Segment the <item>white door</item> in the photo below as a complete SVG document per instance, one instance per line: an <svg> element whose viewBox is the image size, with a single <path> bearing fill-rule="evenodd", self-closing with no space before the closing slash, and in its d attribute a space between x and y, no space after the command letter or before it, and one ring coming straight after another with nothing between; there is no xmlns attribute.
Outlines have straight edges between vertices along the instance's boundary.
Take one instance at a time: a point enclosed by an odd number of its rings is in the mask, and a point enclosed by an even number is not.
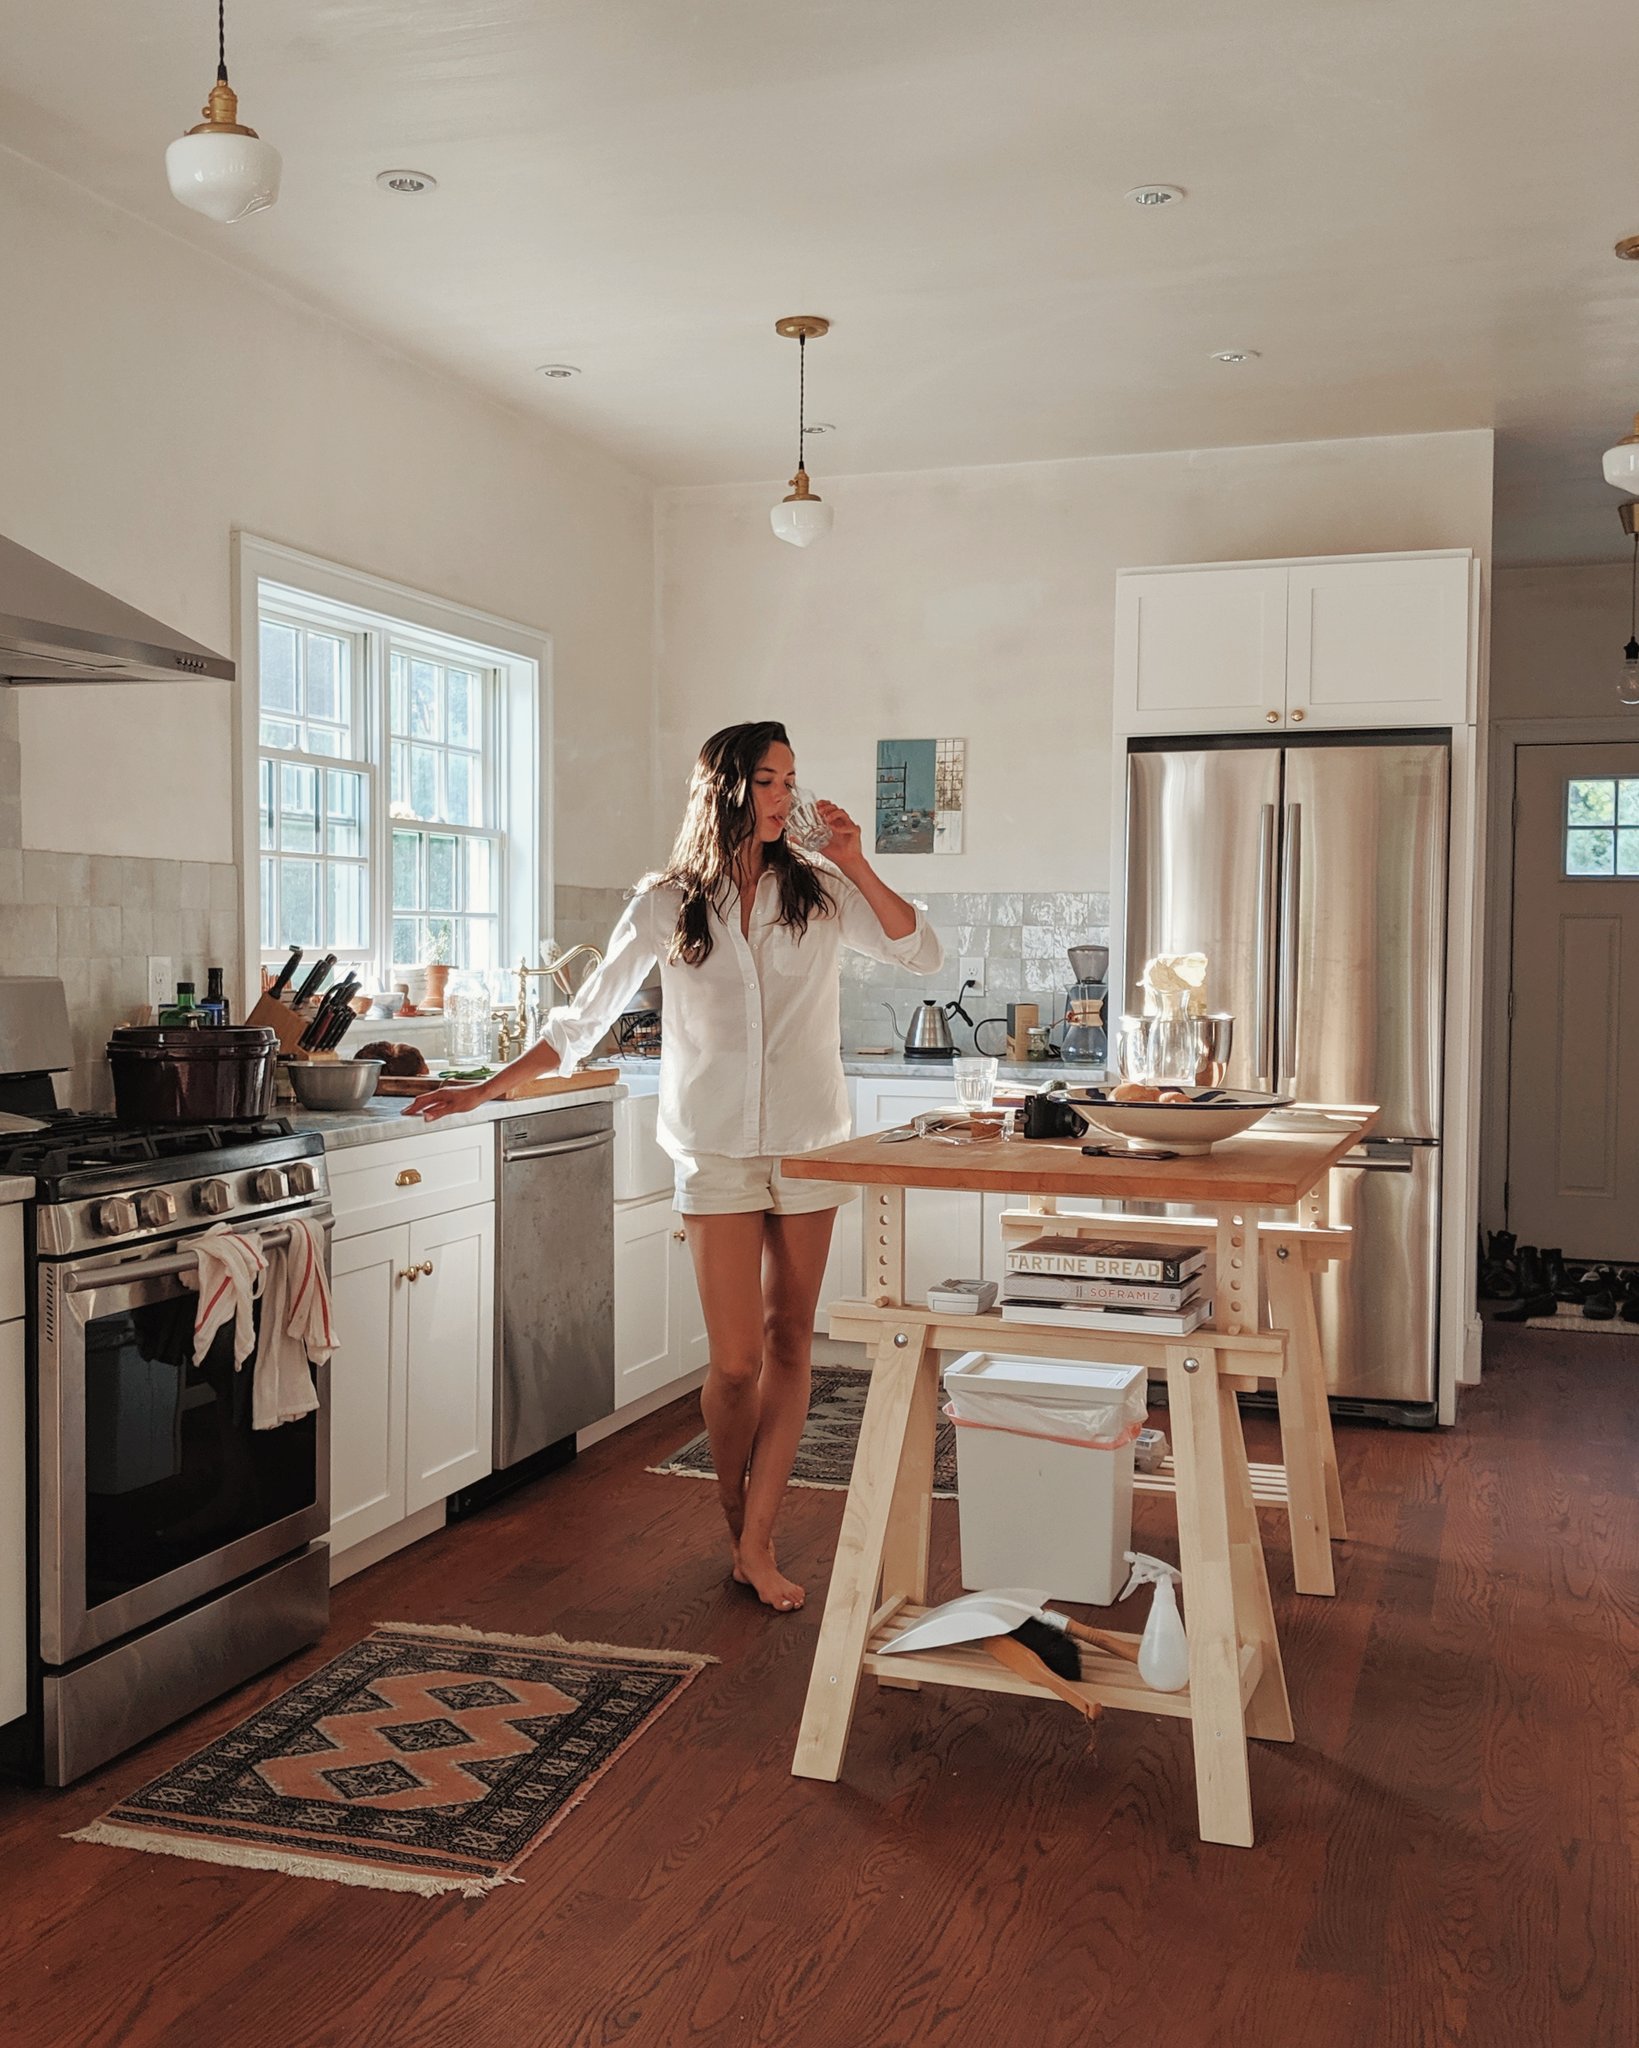
<svg viewBox="0 0 1639 2048"><path fill-rule="evenodd" d="M671 1349L674 1335L673 1290L679 1271L675 1253L686 1253L686 1246L673 1241L673 1231L680 1227L670 1202L664 1198L638 1204L617 1206L614 1218L615 1410L669 1385L684 1370L673 1362Z"/></svg>
<svg viewBox="0 0 1639 2048"><path fill-rule="evenodd" d="M1117 579L1115 651L1115 719L1118 732L1153 733L1258 729L1282 723L1287 655L1287 570L1283 567L1249 566L1121 574Z"/></svg>
<svg viewBox="0 0 1639 2048"><path fill-rule="evenodd" d="M1560 1248L1570 1260L1639 1260L1639 967L1639 741L1604 744L1521 746L1516 756L1509 1130L1506 1205L1509 1228L1525 1243Z"/></svg>
<svg viewBox="0 0 1639 2048"><path fill-rule="evenodd" d="M699 1296L691 1253L687 1244L682 1218L673 1210L668 1215L668 1240L670 1260L671 1332L670 1354L673 1379L679 1379L705 1369L710 1359L705 1320Z"/></svg>
<svg viewBox="0 0 1639 2048"><path fill-rule="evenodd" d="M329 1369L331 1460L331 1546L333 1555L405 1519L404 1363L407 1353L410 1284L402 1277L410 1262L410 1232L407 1225L335 1241L332 1248L332 1306L337 1348Z"/></svg>
<svg viewBox="0 0 1639 2048"><path fill-rule="evenodd" d="M1468 717L1471 558L1464 554L1317 564L1288 571L1288 639L1286 669L1286 713L1289 726L1341 727L1462 724Z"/></svg>
<svg viewBox="0 0 1639 2048"><path fill-rule="evenodd" d="M24 1714L27 1709L28 1652L26 1414L24 1321L12 1320L0 1325L0 1727Z"/></svg>
<svg viewBox="0 0 1639 2048"><path fill-rule="evenodd" d="M412 1514L487 1475L493 1466L493 1416L495 1231L493 1203L484 1203L411 1225L409 1263L419 1274L406 1288L409 1298L406 1421L406 1514Z"/></svg>

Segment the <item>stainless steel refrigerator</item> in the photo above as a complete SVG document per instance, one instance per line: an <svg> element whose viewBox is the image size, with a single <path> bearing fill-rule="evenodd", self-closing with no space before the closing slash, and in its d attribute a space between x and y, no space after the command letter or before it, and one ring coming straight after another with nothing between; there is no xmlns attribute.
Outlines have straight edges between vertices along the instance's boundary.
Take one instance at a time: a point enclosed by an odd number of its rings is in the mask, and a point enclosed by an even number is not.
<svg viewBox="0 0 1639 2048"><path fill-rule="evenodd" d="M1353 1257L1327 1270L1317 1299L1334 1407L1406 1422L1432 1423L1437 1374L1442 1084L1450 762L1444 739L1402 735L1338 735L1273 744L1257 739L1129 741L1124 981L1127 1010L1140 1009L1142 966L1155 953L1200 950L1210 959L1210 1005L1237 1018L1229 1084L1275 1090L1302 1105L1378 1104L1374 1133L1332 1176L1332 1220L1355 1230Z"/></svg>

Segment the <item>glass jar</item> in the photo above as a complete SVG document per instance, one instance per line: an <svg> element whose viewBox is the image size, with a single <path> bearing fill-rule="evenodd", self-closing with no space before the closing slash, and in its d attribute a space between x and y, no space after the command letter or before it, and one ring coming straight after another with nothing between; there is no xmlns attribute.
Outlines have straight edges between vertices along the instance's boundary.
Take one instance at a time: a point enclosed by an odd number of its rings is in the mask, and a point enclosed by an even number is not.
<svg viewBox="0 0 1639 2048"><path fill-rule="evenodd" d="M447 1053L452 1065L468 1065L488 1062L492 1056L491 1035L491 1001L487 986L478 975L464 974L451 981L445 992Z"/></svg>

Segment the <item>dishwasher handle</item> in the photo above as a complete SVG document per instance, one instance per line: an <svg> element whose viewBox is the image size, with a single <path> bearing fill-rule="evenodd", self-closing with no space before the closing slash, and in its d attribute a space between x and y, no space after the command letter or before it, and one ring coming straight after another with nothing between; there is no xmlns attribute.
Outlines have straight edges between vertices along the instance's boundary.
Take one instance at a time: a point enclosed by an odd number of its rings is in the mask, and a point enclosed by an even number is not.
<svg viewBox="0 0 1639 2048"><path fill-rule="evenodd" d="M579 1153L614 1143L615 1132L611 1129L588 1136L536 1146L523 1147L516 1149L503 1149L503 1159L506 1163Z"/></svg>

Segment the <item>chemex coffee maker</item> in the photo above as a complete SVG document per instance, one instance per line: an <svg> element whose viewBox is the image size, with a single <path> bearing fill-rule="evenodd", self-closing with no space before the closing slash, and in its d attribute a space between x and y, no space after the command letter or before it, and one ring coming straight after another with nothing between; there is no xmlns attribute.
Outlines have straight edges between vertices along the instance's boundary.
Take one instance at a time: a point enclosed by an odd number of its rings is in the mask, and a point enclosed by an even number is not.
<svg viewBox="0 0 1639 2048"><path fill-rule="evenodd" d="M1106 1012L1108 993L1107 979L1109 948L1090 944L1069 947L1068 956L1075 979L1066 991L1064 1028L1059 1055L1064 1062L1102 1066L1107 1063L1108 1043Z"/></svg>

